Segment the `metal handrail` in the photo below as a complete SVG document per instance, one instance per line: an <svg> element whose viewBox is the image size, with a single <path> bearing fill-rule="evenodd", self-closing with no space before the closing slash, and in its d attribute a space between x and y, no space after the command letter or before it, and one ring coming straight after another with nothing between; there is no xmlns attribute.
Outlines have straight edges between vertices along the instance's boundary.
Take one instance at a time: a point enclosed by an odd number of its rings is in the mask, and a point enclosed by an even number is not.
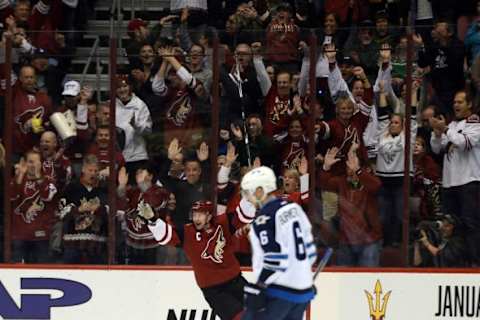
<svg viewBox="0 0 480 320"><path fill-rule="evenodd" d="M122 0L117 0L117 30L121 30L123 26L123 22L122 5ZM118 38L118 48L122 48L122 38L120 35ZM111 38L116 38L115 36L111 36Z"/></svg>
<svg viewBox="0 0 480 320"><path fill-rule="evenodd" d="M114 17L115 11L117 7L117 1L119 0L113 0L112 6L110 10L110 38L113 38L114 32Z"/></svg>
<svg viewBox="0 0 480 320"><path fill-rule="evenodd" d="M100 103L101 101L101 96L100 91L101 93L100 86L100 76L102 69L101 65L100 64L100 58L98 54L96 56L96 85L97 99L97 103Z"/></svg>
<svg viewBox="0 0 480 320"><path fill-rule="evenodd" d="M90 65L92 61L94 55L98 57L98 56L97 52L100 41L99 37L97 36L93 45L90 51L89 56L85 65L82 73L81 82L83 83L84 81ZM98 74L98 69L97 72Z"/></svg>

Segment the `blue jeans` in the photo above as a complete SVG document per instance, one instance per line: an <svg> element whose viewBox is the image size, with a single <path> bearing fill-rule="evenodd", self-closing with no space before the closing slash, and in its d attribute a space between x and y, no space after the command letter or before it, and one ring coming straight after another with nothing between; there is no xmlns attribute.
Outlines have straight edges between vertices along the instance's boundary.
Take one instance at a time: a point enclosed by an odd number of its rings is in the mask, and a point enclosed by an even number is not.
<svg viewBox="0 0 480 320"><path fill-rule="evenodd" d="M342 266L374 267L378 267L380 259L381 241L377 241L371 244L361 245L356 245L340 244L337 253L337 265Z"/></svg>
<svg viewBox="0 0 480 320"><path fill-rule="evenodd" d="M252 310L246 309L242 317L242 320L303 320L304 311L306 310L308 303L297 303L291 302L281 299L271 297L267 297L267 307L265 311L259 313Z"/></svg>

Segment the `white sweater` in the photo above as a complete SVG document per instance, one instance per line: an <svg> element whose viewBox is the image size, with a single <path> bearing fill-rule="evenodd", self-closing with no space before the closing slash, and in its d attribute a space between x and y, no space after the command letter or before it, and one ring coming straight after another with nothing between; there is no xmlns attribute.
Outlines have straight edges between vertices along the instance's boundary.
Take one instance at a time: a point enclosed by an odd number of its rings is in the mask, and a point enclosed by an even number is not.
<svg viewBox="0 0 480 320"><path fill-rule="evenodd" d="M394 137L390 134L388 129L390 122L389 116L386 114L382 114L379 109L379 124L378 128L379 132L379 140L377 162L377 176L384 178L403 177L404 173L405 134L403 130L399 135ZM413 150L417 132L416 111L412 111L411 122L411 130L410 141L411 145L410 154L410 174L412 177L414 172L413 163Z"/></svg>
<svg viewBox="0 0 480 320"><path fill-rule="evenodd" d="M480 123L478 115L474 115L466 119L459 121L452 121L448 126L448 131L440 137L436 137L436 135L432 134L430 143L434 153L439 153L445 150L443 169L443 176L442 181L445 188L460 186L475 181L480 181Z"/></svg>
<svg viewBox="0 0 480 320"><path fill-rule="evenodd" d="M142 160L148 160L148 155L145 141L142 135L151 132L152 126L152 122L149 110L145 103L139 98L133 94L131 99L125 106L117 97L116 102L116 126L122 128L125 133L125 146L123 151L123 155L126 162L130 162ZM132 127L131 120L133 116L135 119L134 124Z"/></svg>

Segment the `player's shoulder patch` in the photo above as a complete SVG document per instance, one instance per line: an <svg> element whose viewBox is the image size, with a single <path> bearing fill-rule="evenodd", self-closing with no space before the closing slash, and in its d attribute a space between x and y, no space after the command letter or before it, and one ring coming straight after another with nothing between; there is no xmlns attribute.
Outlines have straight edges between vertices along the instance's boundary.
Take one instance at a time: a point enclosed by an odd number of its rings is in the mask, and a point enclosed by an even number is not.
<svg viewBox="0 0 480 320"><path fill-rule="evenodd" d="M466 122L469 123L480 123L480 118L477 114L473 114L467 118Z"/></svg>
<svg viewBox="0 0 480 320"><path fill-rule="evenodd" d="M270 216L266 215L259 215L259 216L255 218L254 223L258 226L266 224L271 218Z"/></svg>

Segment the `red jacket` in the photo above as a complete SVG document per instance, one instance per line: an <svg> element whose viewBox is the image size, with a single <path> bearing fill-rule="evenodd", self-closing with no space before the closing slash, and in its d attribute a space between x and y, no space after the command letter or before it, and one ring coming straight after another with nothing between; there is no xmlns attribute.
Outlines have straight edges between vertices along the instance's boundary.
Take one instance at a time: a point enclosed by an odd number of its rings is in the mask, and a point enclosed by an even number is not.
<svg viewBox="0 0 480 320"><path fill-rule="evenodd" d="M359 176L360 184L359 188L353 188L345 175L339 176L335 176L329 172L321 171L320 178L324 189L338 193L339 200L338 209L338 213L340 220L340 242L345 244L354 245L364 245L372 243L382 239L382 229L380 221L376 194L381 185L381 179L363 169Z"/></svg>
<svg viewBox="0 0 480 320"><path fill-rule="evenodd" d="M22 154L31 149L38 143L41 133L37 134L33 133L29 127L26 124L33 116L39 116L44 124L49 121L49 117L52 109L52 104L50 99L46 93L38 91L33 94L26 92L21 86L20 82L17 82L13 91L13 105L14 127L13 135L14 141L14 152Z"/></svg>

